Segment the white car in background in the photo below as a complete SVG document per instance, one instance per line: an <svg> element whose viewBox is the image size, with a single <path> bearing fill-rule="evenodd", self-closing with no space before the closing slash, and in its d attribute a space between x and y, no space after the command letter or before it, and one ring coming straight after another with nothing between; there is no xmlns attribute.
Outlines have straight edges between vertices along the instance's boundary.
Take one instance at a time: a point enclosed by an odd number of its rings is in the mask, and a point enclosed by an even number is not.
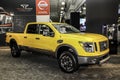
<svg viewBox="0 0 120 80"><path fill-rule="evenodd" d="M1 7L0 8L0 25L4 25L7 24L12 23L12 16L9 16L11 15L7 12Z"/></svg>
<svg viewBox="0 0 120 80"><path fill-rule="evenodd" d="M12 27L12 15L11 17L10 13L6 12L3 7L0 7L0 34L5 34L7 32L11 31Z"/></svg>

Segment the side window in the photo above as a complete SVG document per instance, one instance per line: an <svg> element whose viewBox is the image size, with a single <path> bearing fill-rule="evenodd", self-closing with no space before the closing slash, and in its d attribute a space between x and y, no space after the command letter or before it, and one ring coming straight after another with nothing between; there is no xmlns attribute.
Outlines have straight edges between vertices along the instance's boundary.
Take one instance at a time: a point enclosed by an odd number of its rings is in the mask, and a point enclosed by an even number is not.
<svg viewBox="0 0 120 80"><path fill-rule="evenodd" d="M47 25L41 24L43 25L39 25L39 30L40 28L39 33L42 34L44 36L51 36L51 35L53 32L53 30L49 27Z"/></svg>
<svg viewBox="0 0 120 80"><path fill-rule="evenodd" d="M38 25L36 24L32 24L28 25L27 33L33 34L37 34L38 32Z"/></svg>

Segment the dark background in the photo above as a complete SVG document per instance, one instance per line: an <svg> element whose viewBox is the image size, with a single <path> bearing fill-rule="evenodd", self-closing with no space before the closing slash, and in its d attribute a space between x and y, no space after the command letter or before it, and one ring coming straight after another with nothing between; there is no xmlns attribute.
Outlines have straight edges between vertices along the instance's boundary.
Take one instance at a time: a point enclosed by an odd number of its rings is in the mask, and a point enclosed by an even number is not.
<svg viewBox="0 0 120 80"><path fill-rule="evenodd" d="M13 20L13 31L16 32L23 32L24 28L26 24L26 23L31 22L37 21L36 20L36 13L35 4L35 0L0 0L0 7L2 7L6 10L5 11L10 13L10 12L14 13ZM18 8L22 8L20 5L22 4L29 4L28 8L32 8L32 10L28 12L24 12L26 11L23 12L16 9Z"/></svg>
<svg viewBox="0 0 120 80"><path fill-rule="evenodd" d="M86 8L87 6L86 10L87 8L86 15L87 31L88 32L100 33L101 35L102 31L102 25L106 24L110 24L117 23L118 17L118 3L120 3L120 1L118 0L86 0L86 6L87 4ZM31 22L36 21L35 12L36 12L35 7L35 0L1 0L0 5L2 7L8 12L14 12L15 16L14 17L14 31L21 31L19 32L23 31L24 27L27 22ZM76 27L79 25L78 16L77 13L71 13L71 19L70 23ZM30 12L21 12L17 10L17 8L21 8L20 4L29 4L29 7L34 9ZM23 26L22 27L22 28L19 27ZM73 15L75 14L75 16ZM78 17L76 17L77 15Z"/></svg>
<svg viewBox="0 0 120 80"><path fill-rule="evenodd" d="M85 32L90 32L102 34L102 26L105 24L110 24L117 23L118 17L118 5L120 2L120 0L86 0L86 17L87 31ZM25 28L26 23L31 22L37 21L36 20L36 15L35 11L36 13L35 4L35 0L0 0L0 7L2 7L8 12L14 12L13 21L13 31L16 32L23 32L24 30L24 26ZM79 29L79 21L80 15L77 15L80 13L74 12L72 13L71 14L71 18L70 20L66 20L66 21L74 26ZM29 4L29 8L33 8L33 10L29 12L21 12L17 10L17 8L21 8L20 4ZM3 37L0 37L1 40ZM1 45L3 43L0 43ZM1 42L3 41L0 41Z"/></svg>
<svg viewBox="0 0 120 80"><path fill-rule="evenodd" d="M80 13L78 12L72 12L70 15L70 24L78 29L79 29L80 23Z"/></svg>
<svg viewBox="0 0 120 80"><path fill-rule="evenodd" d="M86 0L86 18L87 28L87 32L99 33L100 35L102 32L102 26L106 24L116 24L118 19L118 0Z"/></svg>
<svg viewBox="0 0 120 80"><path fill-rule="evenodd" d="M35 15L35 10L36 12L35 7L35 0L0 0L0 7L2 7L8 12L14 12L16 16L17 15ZM29 8L30 7L34 9L30 12L21 12L17 11L16 7L17 8L20 8L21 7L20 4L29 4Z"/></svg>
<svg viewBox="0 0 120 80"><path fill-rule="evenodd" d="M23 32L25 27L26 23L31 22L35 22L36 20L36 13L35 4L35 0L0 0L0 7L3 7L6 12L10 13L10 12L14 13L13 20L13 31L16 32ZM22 4L29 4L28 8L32 8L32 10L28 12L24 11L20 11L16 8L22 8L20 5ZM0 46L5 46L6 45L5 40L5 34L0 34Z"/></svg>

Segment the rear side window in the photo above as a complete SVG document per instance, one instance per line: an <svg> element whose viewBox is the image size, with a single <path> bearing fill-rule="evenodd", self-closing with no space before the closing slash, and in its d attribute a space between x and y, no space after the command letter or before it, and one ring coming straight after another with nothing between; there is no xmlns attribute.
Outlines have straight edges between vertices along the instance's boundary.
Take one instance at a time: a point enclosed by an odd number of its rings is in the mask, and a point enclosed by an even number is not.
<svg viewBox="0 0 120 80"><path fill-rule="evenodd" d="M33 34L37 34L38 33L38 29L37 24L32 24L28 25L27 33Z"/></svg>
<svg viewBox="0 0 120 80"><path fill-rule="evenodd" d="M44 36L50 36L54 35L54 33L52 29L47 25L43 24L31 24L27 26L29 27L28 28L26 32L26 33L31 34L40 34Z"/></svg>

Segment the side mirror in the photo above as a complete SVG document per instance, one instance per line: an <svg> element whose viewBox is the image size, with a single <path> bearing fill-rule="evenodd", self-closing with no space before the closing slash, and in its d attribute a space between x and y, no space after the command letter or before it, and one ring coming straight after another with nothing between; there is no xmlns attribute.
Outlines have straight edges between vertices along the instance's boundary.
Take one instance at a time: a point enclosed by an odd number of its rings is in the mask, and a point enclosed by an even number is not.
<svg viewBox="0 0 120 80"><path fill-rule="evenodd" d="M44 31L43 34L43 36L47 36L54 37L55 35L55 33L53 32L48 32Z"/></svg>

